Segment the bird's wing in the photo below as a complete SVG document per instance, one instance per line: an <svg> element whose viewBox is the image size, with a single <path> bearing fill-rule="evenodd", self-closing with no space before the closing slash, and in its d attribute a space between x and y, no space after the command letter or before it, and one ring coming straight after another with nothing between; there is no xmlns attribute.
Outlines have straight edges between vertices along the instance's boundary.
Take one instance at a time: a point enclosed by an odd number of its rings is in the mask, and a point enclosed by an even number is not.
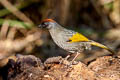
<svg viewBox="0 0 120 80"><path fill-rule="evenodd" d="M86 41L84 42L89 41L89 39L81 34L77 32L76 33L72 35L73 36L69 38L67 42L83 42Z"/></svg>

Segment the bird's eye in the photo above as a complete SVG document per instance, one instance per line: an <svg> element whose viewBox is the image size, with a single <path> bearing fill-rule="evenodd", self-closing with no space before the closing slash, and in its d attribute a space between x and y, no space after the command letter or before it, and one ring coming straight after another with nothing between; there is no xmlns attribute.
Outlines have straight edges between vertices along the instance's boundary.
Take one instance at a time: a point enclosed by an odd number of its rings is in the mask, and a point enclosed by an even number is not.
<svg viewBox="0 0 120 80"><path fill-rule="evenodd" d="M43 28L47 28L48 24L43 22L42 24L41 24Z"/></svg>
<svg viewBox="0 0 120 80"><path fill-rule="evenodd" d="M40 24L43 25L45 25L45 23Z"/></svg>

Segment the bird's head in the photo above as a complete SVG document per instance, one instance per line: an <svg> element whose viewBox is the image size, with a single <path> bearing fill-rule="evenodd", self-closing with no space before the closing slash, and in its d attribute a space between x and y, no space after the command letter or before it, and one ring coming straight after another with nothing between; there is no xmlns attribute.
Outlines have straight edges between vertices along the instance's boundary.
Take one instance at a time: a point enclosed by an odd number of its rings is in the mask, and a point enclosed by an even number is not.
<svg viewBox="0 0 120 80"><path fill-rule="evenodd" d="M50 19L45 19L45 21L44 19L38 27L41 28L51 29L53 26L54 28L54 26L56 22L54 20Z"/></svg>

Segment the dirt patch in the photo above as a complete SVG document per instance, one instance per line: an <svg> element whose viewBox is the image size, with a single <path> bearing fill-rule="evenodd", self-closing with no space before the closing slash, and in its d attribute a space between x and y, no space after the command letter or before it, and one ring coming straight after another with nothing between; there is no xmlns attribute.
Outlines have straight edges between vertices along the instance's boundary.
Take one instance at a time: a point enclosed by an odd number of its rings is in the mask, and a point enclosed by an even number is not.
<svg viewBox="0 0 120 80"><path fill-rule="evenodd" d="M64 58L60 57L61 56L57 57L48 58L43 64L40 59L34 56L30 55L18 55L17 58L16 62L13 60L9 60L8 64L2 69L4 73L4 79L13 80L79 80L77 79L82 80L119 80L120 78L120 61L119 57L115 58L114 58L110 56L106 56L98 58L94 61L89 64L90 65L85 65L85 64L79 61L80 62L74 62L72 65L70 61L64 60ZM61 65L60 63L61 61Z"/></svg>

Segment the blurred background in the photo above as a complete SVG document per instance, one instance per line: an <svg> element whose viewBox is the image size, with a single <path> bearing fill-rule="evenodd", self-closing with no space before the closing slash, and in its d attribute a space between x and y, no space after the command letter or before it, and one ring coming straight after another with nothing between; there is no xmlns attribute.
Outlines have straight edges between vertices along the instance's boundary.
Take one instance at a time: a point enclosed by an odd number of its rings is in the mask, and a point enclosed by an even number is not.
<svg viewBox="0 0 120 80"><path fill-rule="evenodd" d="M108 46L114 50L119 54L120 48L120 0L0 0L0 27L1 25L0 32L0 60L6 59L7 58L14 54L29 54L34 55L38 57L43 60L43 61L49 57L57 56L61 56L65 57L69 53L58 47L52 40L48 31L46 30L41 30L36 27L41 23L43 19L49 18L53 19L63 26L70 29L75 30L83 34L90 39L97 41ZM94 59L99 56L107 55L111 54L107 51L99 48L93 47L91 51L86 51L82 53L81 54L78 58L78 60L80 60L86 63Z"/></svg>

